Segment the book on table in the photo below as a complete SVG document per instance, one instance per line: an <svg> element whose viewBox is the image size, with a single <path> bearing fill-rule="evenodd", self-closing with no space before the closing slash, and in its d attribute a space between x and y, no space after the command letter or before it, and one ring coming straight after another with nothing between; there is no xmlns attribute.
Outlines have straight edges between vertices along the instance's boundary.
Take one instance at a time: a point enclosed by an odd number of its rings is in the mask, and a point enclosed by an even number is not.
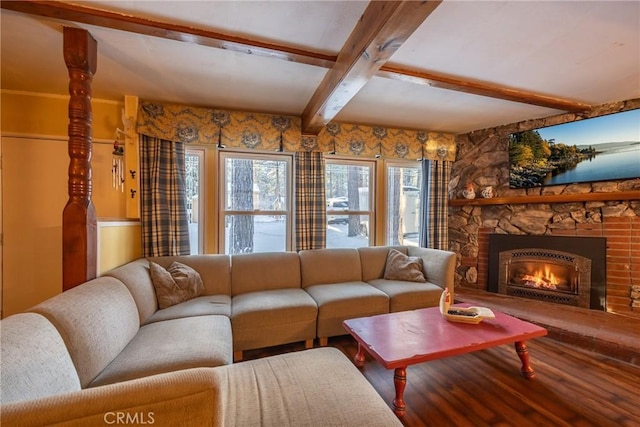
<svg viewBox="0 0 640 427"><path fill-rule="evenodd" d="M446 320L455 322L476 324L481 322L482 320L487 319L495 318L495 315L491 309L486 307L478 307L474 306L470 307L451 307L451 296L447 288L445 289L441 295L439 308L441 313Z"/></svg>

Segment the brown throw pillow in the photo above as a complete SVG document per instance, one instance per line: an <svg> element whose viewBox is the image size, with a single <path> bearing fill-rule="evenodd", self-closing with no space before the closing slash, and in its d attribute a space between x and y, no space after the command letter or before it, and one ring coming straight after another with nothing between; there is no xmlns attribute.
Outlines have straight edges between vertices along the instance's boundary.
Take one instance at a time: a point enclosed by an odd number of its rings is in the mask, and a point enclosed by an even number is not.
<svg viewBox="0 0 640 427"><path fill-rule="evenodd" d="M201 277L197 271L186 265L178 262L174 262L166 269L156 263L149 261L151 278L155 289L159 308L163 309L179 303L196 297L202 294L204 287Z"/></svg>
<svg viewBox="0 0 640 427"><path fill-rule="evenodd" d="M384 279L418 282L426 282L426 280L422 270L422 258L418 257L410 257L395 249L390 249L387 258L384 276Z"/></svg>

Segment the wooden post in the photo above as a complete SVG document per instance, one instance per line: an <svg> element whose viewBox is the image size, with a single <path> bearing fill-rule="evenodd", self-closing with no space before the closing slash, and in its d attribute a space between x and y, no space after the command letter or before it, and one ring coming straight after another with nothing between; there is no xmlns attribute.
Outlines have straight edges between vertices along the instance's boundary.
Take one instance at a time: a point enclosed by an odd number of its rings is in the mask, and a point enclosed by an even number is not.
<svg viewBox="0 0 640 427"><path fill-rule="evenodd" d="M97 42L85 29L63 27L63 51L65 63L68 69L70 98L69 103L68 150L70 161L68 172L68 189L69 199L63 211L63 290L67 290L96 277L97 263L97 230L95 209L91 199L92 183L91 157L92 153L92 130L91 83L97 67Z"/></svg>

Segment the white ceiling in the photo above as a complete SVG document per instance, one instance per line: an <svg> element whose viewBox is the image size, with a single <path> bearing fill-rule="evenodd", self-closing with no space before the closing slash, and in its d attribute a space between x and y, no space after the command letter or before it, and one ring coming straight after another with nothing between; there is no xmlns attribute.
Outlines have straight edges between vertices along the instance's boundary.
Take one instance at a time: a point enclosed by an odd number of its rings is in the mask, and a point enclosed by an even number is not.
<svg viewBox="0 0 640 427"><path fill-rule="evenodd" d="M594 105L640 97L640 1L464 1L444 0L391 57L387 64L418 71L438 73L461 79ZM92 84L94 98L122 100L124 95L135 95L144 99L230 109L300 116L327 72L327 68L83 24L46 18L3 9L1 13L1 89L68 94L68 77L62 54L62 25L86 28L98 42L98 68ZM74 2L79 4L156 20L337 56L368 4L360 1L297 1L108 1ZM377 76L372 78L341 110L333 121L458 133L562 113L556 109L497 99Z"/></svg>

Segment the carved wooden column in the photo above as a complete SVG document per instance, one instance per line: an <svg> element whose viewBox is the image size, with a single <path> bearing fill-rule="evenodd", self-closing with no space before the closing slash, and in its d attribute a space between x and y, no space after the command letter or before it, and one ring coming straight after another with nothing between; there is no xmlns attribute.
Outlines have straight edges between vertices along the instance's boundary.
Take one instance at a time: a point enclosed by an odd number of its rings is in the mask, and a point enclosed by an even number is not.
<svg viewBox="0 0 640 427"><path fill-rule="evenodd" d="M97 230L95 209L91 199L92 191L92 173L91 166L92 144L92 130L91 83L97 67L97 42L86 30L75 28L63 27L63 51L65 63L68 69L70 98L69 103L68 150L70 161L68 172L68 189L69 199L63 211L63 290L67 290L95 277L97 266Z"/></svg>

